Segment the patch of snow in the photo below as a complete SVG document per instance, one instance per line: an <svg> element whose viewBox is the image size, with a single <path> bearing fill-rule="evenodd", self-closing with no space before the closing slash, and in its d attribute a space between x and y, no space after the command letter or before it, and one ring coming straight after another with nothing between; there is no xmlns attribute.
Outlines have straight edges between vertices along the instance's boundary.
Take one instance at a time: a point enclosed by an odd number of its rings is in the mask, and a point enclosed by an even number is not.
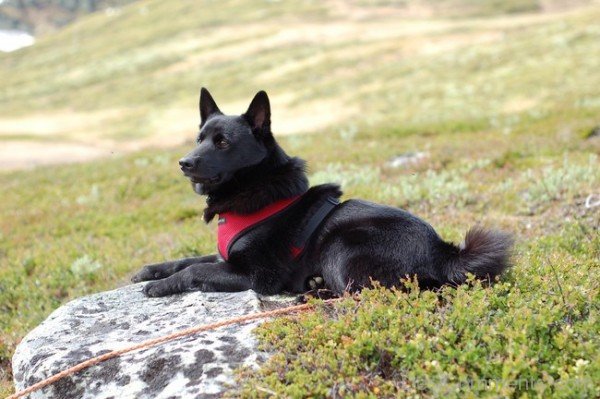
<svg viewBox="0 0 600 399"><path fill-rule="evenodd" d="M34 37L26 32L17 30L0 30L0 51L5 52L11 52L27 46L33 45L35 41Z"/></svg>

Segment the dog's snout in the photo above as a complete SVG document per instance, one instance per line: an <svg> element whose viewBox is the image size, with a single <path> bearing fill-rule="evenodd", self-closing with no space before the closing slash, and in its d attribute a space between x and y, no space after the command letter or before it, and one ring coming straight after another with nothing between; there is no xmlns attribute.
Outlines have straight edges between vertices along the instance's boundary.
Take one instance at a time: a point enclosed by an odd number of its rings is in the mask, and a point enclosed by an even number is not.
<svg viewBox="0 0 600 399"><path fill-rule="evenodd" d="M191 158L186 157L179 160L179 164L183 170L190 170L194 168L195 160Z"/></svg>

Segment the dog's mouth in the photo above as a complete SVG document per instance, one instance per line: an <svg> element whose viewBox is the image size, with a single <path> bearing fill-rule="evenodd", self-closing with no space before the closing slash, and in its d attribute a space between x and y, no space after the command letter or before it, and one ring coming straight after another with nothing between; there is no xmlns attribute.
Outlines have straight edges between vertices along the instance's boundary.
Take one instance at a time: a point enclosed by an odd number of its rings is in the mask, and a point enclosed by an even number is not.
<svg viewBox="0 0 600 399"><path fill-rule="evenodd" d="M219 173L218 175L208 178L202 178L194 176L187 176L194 185L198 184L205 185L212 185L216 184L220 182L222 177Z"/></svg>
<svg viewBox="0 0 600 399"><path fill-rule="evenodd" d="M185 174L190 181L193 189L197 194L204 195L208 194L210 191L212 189L222 182L223 178L223 174L218 174L214 176L209 178L205 178L191 175Z"/></svg>

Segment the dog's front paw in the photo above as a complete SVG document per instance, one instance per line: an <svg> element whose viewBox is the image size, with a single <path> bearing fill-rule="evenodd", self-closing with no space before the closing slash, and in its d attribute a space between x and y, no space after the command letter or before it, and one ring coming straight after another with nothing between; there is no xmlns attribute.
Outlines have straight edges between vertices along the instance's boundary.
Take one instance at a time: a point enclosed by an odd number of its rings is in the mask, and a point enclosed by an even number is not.
<svg viewBox="0 0 600 399"><path fill-rule="evenodd" d="M145 266L137 273L131 278L132 283L136 283L146 281L161 279L169 276L164 271L162 267L162 263L157 265L149 265Z"/></svg>
<svg viewBox="0 0 600 399"><path fill-rule="evenodd" d="M143 291L147 297L161 297L179 293L183 291L177 284L173 284L168 278L164 280L148 282L143 288Z"/></svg>

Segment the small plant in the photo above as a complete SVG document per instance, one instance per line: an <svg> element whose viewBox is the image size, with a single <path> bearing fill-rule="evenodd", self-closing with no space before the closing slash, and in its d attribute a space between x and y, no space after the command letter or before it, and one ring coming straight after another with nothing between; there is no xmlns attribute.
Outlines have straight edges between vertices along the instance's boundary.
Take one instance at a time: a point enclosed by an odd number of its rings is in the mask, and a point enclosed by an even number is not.
<svg viewBox="0 0 600 399"><path fill-rule="evenodd" d="M555 201L564 201L572 198L576 195L584 195L583 189L600 185L600 175L598 172L598 165L599 161L598 156L594 154L590 154L586 163L575 163L565 156L561 166L557 167L547 167L542 170L541 174L535 172L531 169L527 170L525 177L529 185L527 189L523 194L523 200L531 206L538 206Z"/></svg>

